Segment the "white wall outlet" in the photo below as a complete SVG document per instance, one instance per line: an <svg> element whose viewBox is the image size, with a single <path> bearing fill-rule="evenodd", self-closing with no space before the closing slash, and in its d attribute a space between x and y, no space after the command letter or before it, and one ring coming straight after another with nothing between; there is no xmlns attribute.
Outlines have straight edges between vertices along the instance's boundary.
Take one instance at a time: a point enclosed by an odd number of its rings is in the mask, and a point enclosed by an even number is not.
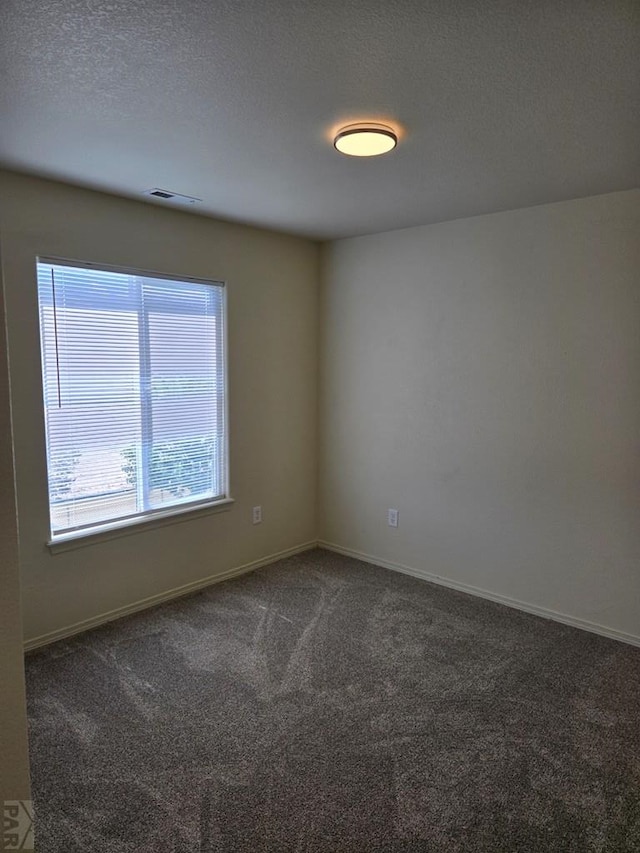
<svg viewBox="0 0 640 853"><path fill-rule="evenodd" d="M397 528L399 519L399 510L397 509L389 508L387 516L388 520L388 525L391 527Z"/></svg>
<svg viewBox="0 0 640 853"><path fill-rule="evenodd" d="M254 506L252 510L252 524L258 524L262 522L262 506Z"/></svg>

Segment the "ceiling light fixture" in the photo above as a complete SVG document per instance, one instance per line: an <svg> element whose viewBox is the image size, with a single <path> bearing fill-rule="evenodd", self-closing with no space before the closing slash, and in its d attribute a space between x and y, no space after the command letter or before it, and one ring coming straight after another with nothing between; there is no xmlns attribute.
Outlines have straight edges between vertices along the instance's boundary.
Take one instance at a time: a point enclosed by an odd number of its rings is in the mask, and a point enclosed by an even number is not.
<svg viewBox="0 0 640 853"><path fill-rule="evenodd" d="M334 147L342 154L358 157L366 157L377 156L389 152L396 147L398 140L397 134L389 126L367 123L346 126L341 129L334 138Z"/></svg>

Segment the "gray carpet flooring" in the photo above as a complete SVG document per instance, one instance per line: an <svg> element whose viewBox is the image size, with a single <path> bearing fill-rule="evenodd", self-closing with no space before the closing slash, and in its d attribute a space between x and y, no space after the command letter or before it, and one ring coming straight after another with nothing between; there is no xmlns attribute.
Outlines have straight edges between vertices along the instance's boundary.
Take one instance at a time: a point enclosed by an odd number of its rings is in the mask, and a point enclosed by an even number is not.
<svg viewBox="0 0 640 853"><path fill-rule="evenodd" d="M31 654L26 658L36 843L39 853L267 853L376 853L597 853L639 853L640 844L640 649L634 648L318 549Z"/></svg>

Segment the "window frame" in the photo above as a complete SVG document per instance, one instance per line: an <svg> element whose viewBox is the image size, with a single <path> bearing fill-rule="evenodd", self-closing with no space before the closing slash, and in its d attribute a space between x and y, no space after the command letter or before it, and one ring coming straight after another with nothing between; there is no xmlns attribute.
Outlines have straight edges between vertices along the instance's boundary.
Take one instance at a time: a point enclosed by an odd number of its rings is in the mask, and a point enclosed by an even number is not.
<svg viewBox="0 0 640 853"><path fill-rule="evenodd" d="M38 264L51 264L169 281L191 283L220 288L222 307L223 402L224 432L223 496L209 500L194 501L191 505L181 503L121 519L96 523L82 528L54 534L52 529L51 506L49 495L49 467L46 448L46 401L44 381L40 383L42 420L44 439L44 460L48 530L46 544L53 553L87 545L173 523L183 522L201 516L230 510L234 502L230 492L229 362L228 357L228 282L224 279L204 278L111 264L77 260L47 254L36 256L36 291ZM40 367L42 371L44 353L42 337L40 333L39 347ZM38 295L37 302L40 314L40 299Z"/></svg>

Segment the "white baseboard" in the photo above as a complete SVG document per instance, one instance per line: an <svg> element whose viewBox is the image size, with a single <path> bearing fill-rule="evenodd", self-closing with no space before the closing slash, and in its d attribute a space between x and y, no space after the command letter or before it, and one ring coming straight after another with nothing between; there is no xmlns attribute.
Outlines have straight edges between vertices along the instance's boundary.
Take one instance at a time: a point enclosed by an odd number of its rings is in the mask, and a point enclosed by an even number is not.
<svg viewBox="0 0 640 853"><path fill-rule="evenodd" d="M317 547L317 542L313 540L281 551L208 577L180 586L121 607L57 630L24 641L24 650L29 651L72 636L117 619L152 607L164 602L177 598L206 587L252 571L282 559Z"/></svg>
<svg viewBox="0 0 640 853"><path fill-rule="evenodd" d="M636 646L640 646L640 636L623 632L535 605L529 604L510 597L488 591L463 583L447 579L424 570L389 561L326 541L320 540L316 543L319 547L375 565L419 578L423 580L489 600L541 617Z"/></svg>
<svg viewBox="0 0 640 853"><path fill-rule="evenodd" d="M463 583L447 579L424 570L397 563L322 540L313 540L228 570L138 601L49 633L28 639L24 643L24 650L29 651L72 636L117 619L143 610L251 571L285 558L319 547L375 565L419 578L423 580L502 604L544 618L640 647L640 636L623 632L534 605Z"/></svg>

